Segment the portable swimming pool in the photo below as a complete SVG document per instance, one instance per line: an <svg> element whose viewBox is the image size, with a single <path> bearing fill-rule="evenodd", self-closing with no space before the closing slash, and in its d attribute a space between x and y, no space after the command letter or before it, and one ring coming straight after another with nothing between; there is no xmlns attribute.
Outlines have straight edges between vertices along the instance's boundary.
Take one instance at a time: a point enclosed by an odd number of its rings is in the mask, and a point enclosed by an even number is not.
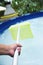
<svg viewBox="0 0 43 65"><path fill-rule="evenodd" d="M16 18L12 20L9 20L1 24L0 25L0 43L4 44L8 44L8 45L16 42L17 41L13 40L9 30L10 25L16 24L18 22L22 22L26 21L27 23L27 20L30 24L30 28L32 32L33 36L33 38L29 38L21 41L19 42L21 43L23 47L22 46L21 56L20 54L18 65L43 65L43 12L39 12L37 13L33 13L29 15L28 14L26 15L21 16ZM13 60L14 59L9 56L3 55L4 56L0 56L0 65L12 65Z"/></svg>

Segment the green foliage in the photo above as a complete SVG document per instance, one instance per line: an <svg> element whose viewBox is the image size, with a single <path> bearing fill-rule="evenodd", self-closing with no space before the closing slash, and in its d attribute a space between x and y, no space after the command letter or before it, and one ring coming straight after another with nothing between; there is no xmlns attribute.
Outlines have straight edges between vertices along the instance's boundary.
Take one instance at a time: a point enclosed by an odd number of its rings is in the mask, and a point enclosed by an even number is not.
<svg viewBox="0 0 43 65"><path fill-rule="evenodd" d="M0 17L4 15L4 11L0 11Z"/></svg>
<svg viewBox="0 0 43 65"><path fill-rule="evenodd" d="M19 15L21 15L27 13L35 12L38 11L36 12L40 11L41 7L40 2L39 0L12 0L12 6L15 10L15 11L19 13Z"/></svg>
<svg viewBox="0 0 43 65"><path fill-rule="evenodd" d="M0 0L0 6L5 6L5 4L4 0ZM0 11L0 17L4 15L4 11Z"/></svg>
<svg viewBox="0 0 43 65"><path fill-rule="evenodd" d="M0 0L0 6L5 6L5 1L4 0Z"/></svg>

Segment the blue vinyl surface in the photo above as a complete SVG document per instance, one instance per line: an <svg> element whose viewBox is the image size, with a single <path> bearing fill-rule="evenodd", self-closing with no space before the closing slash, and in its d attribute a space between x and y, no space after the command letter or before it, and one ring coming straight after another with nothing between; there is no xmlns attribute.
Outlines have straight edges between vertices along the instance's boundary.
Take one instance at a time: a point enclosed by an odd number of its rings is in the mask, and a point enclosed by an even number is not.
<svg viewBox="0 0 43 65"><path fill-rule="evenodd" d="M23 47L22 48L21 54L18 60L18 65L43 65L43 12L35 12L37 13L33 13L28 15L29 14L21 16L16 18L12 20L9 20L1 24L0 25L0 43L3 44L9 45L13 43L16 43L16 40L13 40L11 35L9 29L10 26L15 24L19 22L19 23L22 22L27 22L27 20L30 24L30 27L32 31L33 35L33 38L29 38L24 40L20 40L20 44L21 43ZM1 56L0 54L0 65L12 65L13 61L13 57L12 59L11 57L7 55L3 55Z"/></svg>
<svg viewBox="0 0 43 65"><path fill-rule="evenodd" d="M9 20L3 23L2 22L2 26L0 23L0 33L4 33L2 32L7 29L8 27L9 29L9 26L13 25L19 22L19 23L24 21L27 20L39 17L43 17L43 12L35 12L37 13L33 13L22 16L16 18L12 20Z"/></svg>

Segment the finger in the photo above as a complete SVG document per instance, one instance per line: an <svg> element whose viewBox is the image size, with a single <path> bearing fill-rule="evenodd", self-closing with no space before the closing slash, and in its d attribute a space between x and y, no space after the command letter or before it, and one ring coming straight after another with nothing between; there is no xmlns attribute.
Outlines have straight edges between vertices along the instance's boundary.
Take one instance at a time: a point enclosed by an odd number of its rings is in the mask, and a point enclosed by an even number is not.
<svg viewBox="0 0 43 65"><path fill-rule="evenodd" d="M21 47L19 47L17 48L18 52L18 55L20 55L21 51Z"/></svg>
<svg viewBox="0 0 43 65"><path fill-rule="evenodd" d="M13 51L12 49L9 54L12 58L13 57L15 53L14 49Z"/></svg>
<svg viewBox="0 0 43 65"><path fill-rule="evenodd" d="M21 51L21 47L17 47L17 50L20 51Z"/></svg>
<svg viewBox="0 0 43 65"><path fill-rule="evenodd" d="M18 52L18 55L22 54L20 53L22 52Z"/></svg>
<svg viewBox="0 0 43 65"><path fill-rule="evenodd" d="M22 45L21 44L17 44L17 47L22 47Z"/></svg>

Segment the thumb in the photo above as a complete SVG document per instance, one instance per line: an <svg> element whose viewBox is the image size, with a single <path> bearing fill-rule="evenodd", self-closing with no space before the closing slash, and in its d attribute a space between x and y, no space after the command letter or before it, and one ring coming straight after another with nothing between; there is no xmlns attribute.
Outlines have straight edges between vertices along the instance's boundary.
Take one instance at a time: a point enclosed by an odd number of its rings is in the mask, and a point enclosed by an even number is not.
<svg viewBox="0 0 43 65"><path fill-rule="evenodd" d="M17 47L22 47L22 45L21 44L17 44Z"/></svg>

